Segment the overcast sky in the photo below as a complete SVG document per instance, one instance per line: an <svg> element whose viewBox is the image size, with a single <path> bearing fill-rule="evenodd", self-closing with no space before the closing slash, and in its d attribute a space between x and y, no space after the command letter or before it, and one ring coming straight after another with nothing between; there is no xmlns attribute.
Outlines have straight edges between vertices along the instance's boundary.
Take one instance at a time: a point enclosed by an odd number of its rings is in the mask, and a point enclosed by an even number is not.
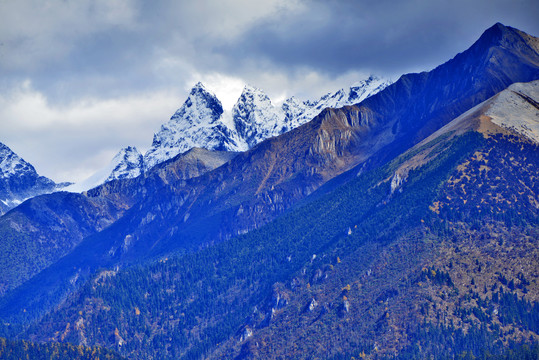
<svg viewBox="0 0 539 360"><path fill-rule="evenodd" d="M120 148L133 144L144 152L151 144L153 134L184 101L190 88L199 80L218 96L226 108L231 108L246 83L263 89L275 103L293 95L303 99L314 98L347 86L372 74L396 80L403 73L429 70L469 47L487 28L498 22L518 28L533 35L539 35L539 0L427 0L392 1L384 0L333 1L275 0L207 0L185 1L101 0L0 0L0 140L36 167L38 172L57 181L80 181L106 165Z"/></svg>

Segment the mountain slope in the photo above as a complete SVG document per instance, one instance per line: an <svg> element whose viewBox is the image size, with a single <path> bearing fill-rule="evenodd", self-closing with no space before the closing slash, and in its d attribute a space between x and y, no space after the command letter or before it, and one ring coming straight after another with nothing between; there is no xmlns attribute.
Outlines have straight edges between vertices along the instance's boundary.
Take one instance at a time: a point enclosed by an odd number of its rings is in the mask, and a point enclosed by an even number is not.
<svg viewBox="0 0 539 360"><path fill-rule="evenodd" d="M510 129L526 137L535 142L539 142L539 80L528 84L514 84L505 91L502 92L490 103L485 115L491 118L493 123L502 127Z"/></svg>
<svg viewBox="0 0 539 360"><path fill-rule="evenodd" d="M539 222L538 189L539 146L519 133L496 125L486 126L492 120L466 116L455 119L428 141L419 144L385 166L366 172L317 200L306 202L260 229L194 254L164 259L148 265L102 273L96 276L62 306L29 331L41 340L55 340L69 322L85 323L84 329L66 331L66 339L77 343L82 338L119 350L129 358L151 357L166 358L294 358L366 356L376 358L398 354L404 358L459 356L466 352L479 357L491 352L500 353L514 341L539 340L539 285L536 264L539 254L535 241ZM477 107L487 110L507 92L532 93L537 82L513 86ZM526 118L528 107L524 102L510 112L510 119ZM121 347L110 335L117 330L128 345Z"/></svg>
<svg viewBox="0 0 539 360"><path fill-rule="evenodd" d="M23 201L29 198L45 193L49 193L65 186L67 184L56 184L51 180L43 176L39 176L32 165L25 161L4 144L0 143L0 216Z"/></svg>
<svg viewBox="0 0 539 360"><path fill-rule="evenodd" d="M425 200L411 184L422 171L421 165L430 155L418 151L395 170L395 174L405 173L405 180L393 197L383 203L388 207L399 198L410 195L410 208L389 216L388 233L382 219L371 228L362 220L350 225L345 245L329 252L319 253L301 272L274 286L278 295L259 305L227 345L214 353L213 358L278 358L282 356L305 358L317 356L349 358L363 353L375 358L399 354L399 358L447 358L459 356L466 352L478 357L502 351L514 342L539 341L539 284L536 264L539 256L536 240L538 236L539 208L534 200L539 192L537 185L539 147L515 137L494 134L453 169L431 204L414 222L398 225L414 207L411 203ZM362 245L366 228L376 232ZM423 174L423 186L429 188L430 175ZM413 171L403 172L408 166L413 166ZM279 304L275 297L285 299ZM437 160L430 158L427 165Z"/></svg>
<svg viewBox="0 0 539 360"><path fill-rule="evenodd" d="M22 283L70 252L86 237L104 229L123 216L125 211L151 193L171 182L195 177L220 166L234 157L236 153L222 152L211 152L207 150L195 148L170 160L160 164L142 176L132 179L110 181L83 194L69 193L64 192L37 197L27 201L0 219L1 254L0 261L0 295Z"/></svg>
<svg viewBox="0 0 539 360"><path fill-rule="evenodd" d="M130 222L129 228L118 228L120 239L130 233L136 240L154 236L158 228L177 228L175 235L171 237L171 242L178 245L183 237L206 242L217 237L223 238L261 225L274 217L330 179L370 159L369 163L373 166L410 147L473 106L487 99L516 81L527 81L539 78L539 55L525 40L517 30L496 25L484 34L470 49L429 73L405 75L394 84L356 106L325 110L311 122L276 138L269 139L236 158L225 166L198 179L177 186L168 194L157 194L149 198L141 215L131 212L126 220ZM138 227L140 216L149 212L156 215L155 223L145 228ZM176 204L173 211L163 214L158 208L166 198ZM197 230L197 235L189 231L204 222L211 222L212 226L202 233ZM511 66L506 66L507 58L511 59Z"/></svg>
<svg viewBox="0 0 539 360"><path fill-rule="evenodd" d="M539 255L533 239L537 237L539 209L529 200L537 196L536 181L539 160L537 147L519 138L494 133L486 139L476 133L457 134L453 131L411 150L382 168L367 172L322 198L297 208L258 230L199 252L124 270L104 271L96 276L62 306L29 331L41 340L55 340L68 323L81 322L85 327L66 331L66 339L77 343L82 338L119 350L128 358L253 358L359 356L362 352L371 358L397 354L420 358L461 355L464 350L481 357L487 351L500 352L513 340L538 339L539 285L534 261ZM491 191L503 194L496 205L479 201ZM397 187L391 186L396 174L403 174L403 181ZM127 343L121 346L110 334L117 332ZM449 210L462 204L469 209L481 209L471 215L466 209ZM516 201L508 201L523 189L530 189ZM522 189L514 188L514 177L522 180ZM486 162L492 168L485 176L483 167ZM486 316L493 308L499 312L494 316ZM517 212L530 214L523 218Z"/></svg>
<svg viewBox="0 0 539 360"><path fill-rule="evenodd" d="M120 208L107 199L99 198L89 198L83 195L64 192L59 192L52 195L46 195L38 196L28 200L0 218L0 250L2 254L0 258L0 296L10 289L14 288L67 254L87 236L103 229L111 224L120 217L125 209Z"/></svg>
<svg viewBox="0 0 539 360"><path fill-rule="evenodd" d="M117 326L123 339L135 339L135 324L149 324L143 338L132 341L123 349L133 358L153 356L159 358L198 357L209 347L233 335L256 305L264 315L266 310L257 306L266 296L271 296L271 286L278 281L286 281L305 266L341 241L348 239L347 228L366 217L365 224L374 224L386 218L385 223L392 223L387 213L401 212L403 206L409 208L406 218L387 227L387 232L378 236L390 235L395 226L406 224L410 216L418 222L419 203L411 207L409 202L391 202L391 209L377 207L378 203L386 199L390 191L389 181L377 186L379 181L390 177L396 165L391 165L379 171L368 174L318 201L299 208L261 229L194 254L160 261L145 267L99 275L74 296L57 312L46 317L34 333L43 334L40 327L54 326L46 332L51 334L81 316L85 325L84 337L112 347L117 345L105 339ZM473 151L479 138L475 137L462 142L455 153L447 152L443 156L460 158ZM158 336L167 327L171 327L174 337L172 342ZM77 342L80 336L77 331L69 331L66 340ZM379 229L369 226L363 229L366 237L373 236ZM100 320L106 311L108 320L106 328ZM425 174L422 178L430 179L434 185L438 178ZM417 183L419 187L431 191L436 188ZM415 192L403 192L410 198ZM125 324L121 319L121 314L127 316ZM108 310L111 303L119 304ZM438 149L447 144L439 144ZM155 280L147 282L147 277ZM151 343L159 344L152 348Z"/></svg>
<svg viewBox="0 0 539 360"><path fill-rule="evenodd" d="M40 313L40 296L62 296L68 278L79 272L86 274L100 267L149 258L187 249L192 249L257 228L270 221L329 180L368 161L364 169L375 167L423 139L458 115L517 81L527 81L539 78L539 55L530 44L530 39L517 30L497 24L489 30L468 50L428 73L405 75L395 83L356 106L325 110L312 121L278 137L264 141L247 152L240 154L220 168L194 179L172 182L148 195L141 203L130 209L122 219L103 231L83 241L78 251L66 257L17 292L7 301L10 312L37 299L33 309Z"/></svg>

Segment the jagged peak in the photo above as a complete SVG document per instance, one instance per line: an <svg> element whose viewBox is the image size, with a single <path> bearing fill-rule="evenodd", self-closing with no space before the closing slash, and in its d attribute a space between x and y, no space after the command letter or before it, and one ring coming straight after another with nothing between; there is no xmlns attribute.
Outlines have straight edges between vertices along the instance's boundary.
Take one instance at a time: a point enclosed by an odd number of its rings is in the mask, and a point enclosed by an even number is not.
<svg viewBox="0 0 539 360"><path fill-rule="evenodd" d="M133 155L142 156L138 149L134 146L129 146L122 148L116 155L114 158L125 158L131 155Z"/></svg>
<svg viewBox="0 0 539 360"><path fill-rule="evenodd" d="M283 103L283 105L288 104L295 104L299 105L301 104L305 104L306 102L301 100L294 96L287 98Z"/></svg>
<svg viewBox="0 0 539 360"><path fill-rule="evenodd" d="M255 99L257 99L261 101L269 101L271 104L271 101L267 94L262 90L261 89L251 85L247 84L248 85L245 85L236 105L241 102L246 102L247 100L251 101L255 101Z"/></svg>
<svg viewBox="0 0 539 360"><path fill-rule="evenodd" d="M196 89L202 89L206 90L205 86L203 84L200 80L199 82L198 82L193 86L192 91Z"/></svg>
<svg viewBox="0 0 539 360"><path fill-rule="evenodd" d="M378 82L383 83L388 81L375 75L372 74L368 76L368 78L355 82L351 85L351 88L363 87L363 86Z"/></svg>
<svg viewBox="0 0 539 360"><path fill-rule="evenodd" d="M191 89L189 94L188 99L191 98L195 97L200 98L200 97L205 98L209 98L214 99L221 104L216 95L205 87L202 82L197 82Z"/></svg>
<svg viewBox="0 0 539 360"><path fill-rule="evenodd" d="M142 171L143 167L143 157L136 147L132 146L128 146L121 149L113 159L111 165L112 170L106 180L107 181L118 179L127 178L132 178L140 175Z"/></svg>
<svg viewBox="0 0 539 360"><path fill-rule="evenodd" d="M496 23L486 30L484 31L487 32L495 29L503 31L505 29L509 28L500 22L496 22Z"/></svg>
<svg viewBox="0 0 539 360"><path fill-rule="evenodd" d="M207 88L205 86L202 82L199 81L192 87L189 93L189 97L204 97L215 98L217 101L217 98L215 94Z"/></svg>
<svg viewBox="0 0 539 360"><path fill-rule="evenodd" d="M27 162L14 152L6 145L0 142L0 175L3 177L8 177L13 176L18 174L22 171L25 172L36 173L35 169L31 164Z"/></svg>
<svg viewBox="0 0 539 360"><path fill-rule="evenodd" d="M506 32L512 28L506 26L499 22L495 23L495 24L484 31L480 38L488 38L490 39L498 36Z"/></svg>
<svg viewBox="0 0 539 360"><path fill-rule="evenodd" d="M18 155L14 152L6 145L0 142L0 155L12 155L12 154L18 157ZM2 158L3 160L3 157Z"/></svg>
<svg viewBox="0 0 539 360"><path fill-rule="evenodd" d="M246 84L243 89L242 92L243 93L265 93L261 89L250 84Z"/></svg>
<svg viewBox="0 0 539 360"><path fill-rule="evenodd" d="M205 117L209 115L207 120L211 123L219 118L223 112L222 104L215 94L206 89L204 85L200 82L199 82L193 86L186 100L180 108L172 115L171 120L186 120L189 122L203 122ZM190 112L192 116L189 116ZM210 113L208 114L208 109Z"/></svg>
<svg viewBox="0 0 539 360"><path fill-rule="evenodd" d="M521 35L529 35L519 30L509 26L505 26L504 24L498 22L483 32L481 36L474 45L480 45L488 47L496 45L508 45L513 48L518 46L517 43L524 41Z"/></svg>
<svg viewBox="0 0 539 360"><path fill-rule="evenodd" d="M122 147L121 151L128 152L138 152L138 149L134 146L128 146L123 148Z"/></svg>

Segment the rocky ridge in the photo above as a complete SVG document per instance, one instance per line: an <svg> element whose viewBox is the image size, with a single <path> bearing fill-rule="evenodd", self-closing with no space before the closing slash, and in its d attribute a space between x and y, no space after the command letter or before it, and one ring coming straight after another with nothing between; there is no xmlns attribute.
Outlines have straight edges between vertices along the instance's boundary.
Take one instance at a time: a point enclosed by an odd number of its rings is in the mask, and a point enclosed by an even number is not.
<svg viewBox="0 0 539 360"><path fill-rule="evenodd" d="M350 88L327 94L315 101L302 101L294 97L285 100L281 106L274 105L271 100L262 90L249 85L245 86L238 100L231 111L225 111L219 99L200 82L193 87L184 103L161 128L154 136L151 148L145 153L141 163L138 153L133 151L133 147L124 148L115 156L110 165L88 179L71 188L72 191L84 191L108 181L124 178L133 178L150 169L156 165L196 147L214 151L226 151L239 152L248 150L265 139L285 133L311 120L327 107L340 107L357 103L387 87L392 82L373 76L356 83ZM118 160L126 150L130 153L131 160L121 164Z"/></svg>

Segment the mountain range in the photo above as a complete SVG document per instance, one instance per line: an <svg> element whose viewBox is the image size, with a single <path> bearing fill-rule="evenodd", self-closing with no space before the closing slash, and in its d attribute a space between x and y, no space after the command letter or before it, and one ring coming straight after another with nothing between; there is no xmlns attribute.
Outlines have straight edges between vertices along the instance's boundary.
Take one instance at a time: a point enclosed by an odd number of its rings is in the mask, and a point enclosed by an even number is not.
<svg viewBox="0 0 539 360"><path fill-rule="evenodd" d="M82 192L113 180L134 178L155 166L179 154L195 148L203 148L209 150L238 152L247 150L268 137L280 135L310 120L325 108L352 104L374 94L389 85L390 81L371 76L366 79L358 82L348 89L326 94L317 101L301 101L293 97L286 100L280 107L274 106L268 96L261 90L251 86L246 86L231 112L223 110L221 103L213 93L206 89L202 83L198 83L192 88L186 101L161 128L159 132L155 134L151 148L143 156L135 146L128 146L120 150L114 157L109 164L88 178L77 183L66 183L56 184L51 180L37 174L33 166L22 159L5 145L1 144L0 155L0 180L3 184L0 188L0 215L27 199L43 194L61 190L73 192Z"/></svg>
<svg viewBox="0 0 539 360"><path fill-rule="evenodd" d="M327 107L337 107L354 104L380 91L392 82L374 76L370 77L355 84L347 90L342 89L336 92L327 94L315 101L301 101L294 97L285 100L281 106L275 106L263 91L252 86L245 86L238 100L231 111L225 111L219 99L200 82L191 89L185 102L160 129L154 136L150 149L143 155L134 147L126 147L117 154L108 166L84 181L69 188L72 191L84 191L111 180L136 177L158 164L193 148L203 148L208 150L237 152L246 151L267 138L280 135L309 121Z"/></svg>
<svg viewBox="0 0 539 360"><path fill-rule="evenodd" d="M277 109L261 91L247 86L228 118L218 99L197 83L186 102L155 135L152 147L144 156L129 147L117 159L117 163L130 162L136 166L113 166L111 171L126 174L79 194L61 192L32 198L0 218L1 253L0 310L6 335L39 342L65 342L114 349L127 358L371 358L401 358L405 359L486 357L510 351L525 353L527 344L539 342L538 210L539 128L539 39L499 23L486 30L470 48L429 72L404 75L391 85L372 80L372 90L364 85L328 96L315 103L288 100Z"/></svg>

